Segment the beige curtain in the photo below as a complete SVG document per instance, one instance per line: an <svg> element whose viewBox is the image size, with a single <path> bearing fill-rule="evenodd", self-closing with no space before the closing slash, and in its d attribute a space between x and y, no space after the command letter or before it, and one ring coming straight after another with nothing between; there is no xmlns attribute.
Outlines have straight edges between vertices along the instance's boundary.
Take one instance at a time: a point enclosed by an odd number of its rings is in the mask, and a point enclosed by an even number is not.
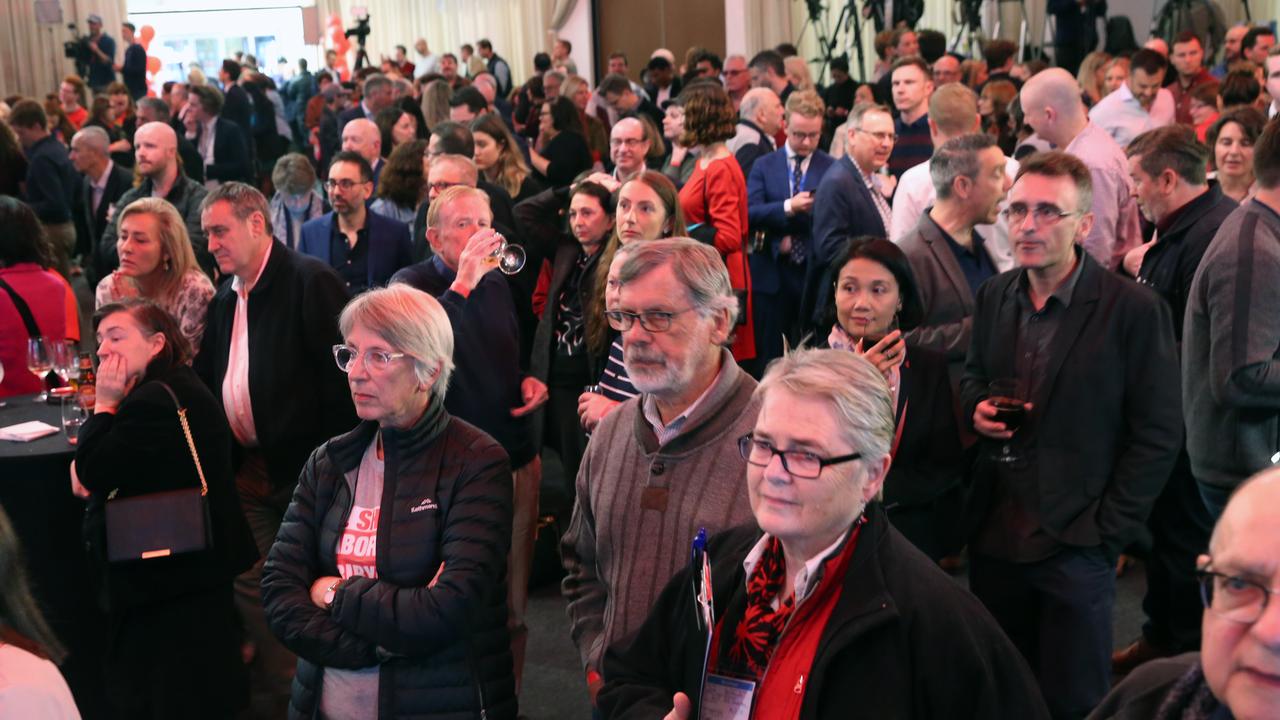
<svg viewBox="0 0 1280 720"><path fill-rule="evenodd" d="M555 0L555 4L553 9L549 16L548 29L552 31L560 30L566 23L576 5L579 0Z"/></svg>
<svg viewBox="0 0 1280 720"><path fill-rule="evenodd" d="M794 42L793 23L798 16L803 22L804 12L804 3L790 0L744 0L744 12L745 37L748 59L756 52L773 47L783 42ZM798 29L802 25L794 23L794 28ZM795 12L799 7L799 15Z"/></svg>
<svg viewBox="0 0 1280 720"><path fill-rule="evenodd" d="M514 82L519 84L532 73L533 54L548 49L546 31L554 0L316 0L322 31L332 12L338 12L345 27L352 23L351 7L366 6L372 23L366 47L371 61L377 64L382 55L392 55L395 44L402 44L411 49L417 37L425 38L433 53L453 52L455 56L463 43L475 44L481 37L490 40L496 53L505 58L512 68ZM354 56L349 60L354 66Z"/></svg>
<svg viewBox="0 0 1280 720"><path fill-rule="evenodd" d="M102 15L105 32L117 41L115 63L122 62L124 49L120 36L120 27L125 17L126 0L62 0L62 23L54 25L37 24L33 0L0 0L0 82L0 97L19 95L41 100L49 93L56 93L62 77L75 71L73 62L64 58L62 43L72 38L65 25L75 22L82 33L88 33L85 19L91 13Z"/></svg>

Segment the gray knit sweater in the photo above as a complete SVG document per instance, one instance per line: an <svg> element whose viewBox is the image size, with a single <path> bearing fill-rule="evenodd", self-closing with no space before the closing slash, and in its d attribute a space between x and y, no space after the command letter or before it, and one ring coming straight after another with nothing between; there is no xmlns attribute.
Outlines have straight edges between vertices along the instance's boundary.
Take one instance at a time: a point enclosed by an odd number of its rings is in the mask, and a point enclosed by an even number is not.
<svg viewBox="0 0 1280 720"><path fill-rule="evenodd" d="M571 523L562 540L563 563L568 573L561 587L568 604L572 635L587 669L598 671L606 646L638 629L664 586L690 560L690 542L701 526L709 535L752 520L746 485L746 464L737 448L737 438L753 430L760 404L751 398L757 383L737 366L727 349L722 356L723 369L707 395L688 418L680 434L661 448L641 409L642 396L625 402L605 418L593 434L577 477L577 496Z"/></svg>
<svg viewBox="0 0 1280 720"><path fill-rule="evenodd" d="M1231 490L1252 474L1271 465L1273 455L1280 451L1280 320L1280 215L1255 199L1245 203L1227 217L1205 253L1192 283L1184 324L1183 345L1183 398L1187 431L1187 448L1195 478L1208 485Z"/></svg>

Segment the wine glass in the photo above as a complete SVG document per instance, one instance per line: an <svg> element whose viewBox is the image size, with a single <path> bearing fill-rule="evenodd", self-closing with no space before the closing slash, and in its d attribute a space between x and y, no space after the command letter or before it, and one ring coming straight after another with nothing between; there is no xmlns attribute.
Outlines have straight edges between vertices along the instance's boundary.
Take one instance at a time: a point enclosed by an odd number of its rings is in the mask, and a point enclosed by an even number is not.
<svg viewBox="0 0 1280 720"><path fill-rule="evenodd" d="M52 370L53 364L52 347L50 341L44 336L28 338L27 363L28 370L40 379L42 386L42 392L35 398L36 402L45 402L48 398L48 394L45 388L47 374Z"/></svg>
<svg viewBox="0 0 1280 720"><path fill-rule="evenodd" d="M526 264L526 253L522 246L515 244L509 244L503 236L499 235L501 242L499 246L490 256L501 272L508 275L514 275L520 272Z"/></svg>
<svg viewBox="0 0 1280 720"><path fill-rule="evenodd" d="M53 369L60 379L66 389L65 394L71 394L70 381L79 378L80 371L78 349L74 341L64 341L53 345Z"/></svg>
<svg viewBox="0 0 1280 720"><path fill-rule="evenodd" d="M996 411L993 421L1003 423L1009 431L1016 433L1024 421L1026 414L1026 390L1024 384L1016 379L998 379L989 384L989 398ZM1005 441L999 451L991 456L993 461L1004 464L1012 464L1022 461L1021 453L1015 452L1009 441Z"/></svg>
<svg viewBox="0 0 1280 720"><path fill-rule="evenodd" d="M0 383L2 383L4 378L4 366L2 362L0 362ZM0 400L0 408L7 407L7 402Z"/></svg>
<svg viewBox="0 0 1280 720"><path fill-rule="evenodd" d="M61 413L63 429L68 443L76 446L78 439L78 431L88 418L88 410L73 396L63 398L61 405Z"/></svg>

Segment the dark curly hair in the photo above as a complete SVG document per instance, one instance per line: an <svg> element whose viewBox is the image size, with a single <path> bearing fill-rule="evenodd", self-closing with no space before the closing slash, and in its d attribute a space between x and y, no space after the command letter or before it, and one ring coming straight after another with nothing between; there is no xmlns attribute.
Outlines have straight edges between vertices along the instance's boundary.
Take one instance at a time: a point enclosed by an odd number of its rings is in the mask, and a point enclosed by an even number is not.
<svg viewBox="0 0 1280 720"><path fill-rule="evenodd" d="M423 173L422 157L427 147L427 140L414 140L401 145L392 152L379 178L377 196L388 200L401 207L416 207L422 197L426 182Z"/></svg>
<svg viewBox="0 0 1280 720"><path fill-rule="evenodd" d="M721 85L710 83L693 83L680 94L680 103L684 108L684 131L679 140L680 144L689 147L710 145L728 140L735 136L737 119L731 99Z"/></svg>
<svg viewBox="0 0 1280 720"><path fill-rule="evenodd" d="M165 339L164 348L148 363L144 377L144 381L155 375L183 365L189 364L193 356L193 351L189 342L181 331L181 325L172 315L150 299L140 298L127 298L108 304L98 309L93 316L93 325L95 332L102 321L114 314L122 312L127 313L147 335L162 334Z"/></svg>

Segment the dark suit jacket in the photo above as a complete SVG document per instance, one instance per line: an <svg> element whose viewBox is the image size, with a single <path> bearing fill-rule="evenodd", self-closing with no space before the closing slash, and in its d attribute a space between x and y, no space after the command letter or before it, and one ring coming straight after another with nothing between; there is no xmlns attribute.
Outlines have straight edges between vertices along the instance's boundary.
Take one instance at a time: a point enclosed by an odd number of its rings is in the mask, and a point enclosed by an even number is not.
<svg viewBox="0 0 1280 720"><path fill-rule="evenodd" d="M409 231L405 224L370 211L366 211L366 227L368 231L367 288L385 286L396 271L412 264ZM335 212L331 211L302 225L297 251L301 253L318 259L332 267L331 240L337 220Z"/></svg>
<svg viewBox="0 0 1280 720"><path fill-rule="evenodd" d="M765 246L763 252L754 252L749 256L753 289L754 293L776 293L780 290L779 263L790 263L790 258L778 258L778 246L784 236L791 235L793 244L804 244L812 257L813 211L786 216L784 202L791 197L791 173L785 147L759 158L753 165L748 181L748 214L751 232L764 232ZM801 183L801 191L816 191L822 179L835 161L826 153L819 150L814 153Z"/></svg>
<svg viewBox="0 0 1280 720"><path fill-rule="evenodd" d="M884 487L884 502L887 508L897 504L910 506L930 503L960 483L962 472L962 447L954 409L953 396L945 357L940 353L912 346L901 368L900 390L895 415L896 425L901 427L901 436Z"/></svg>
<svg viewBox="0 0 1280 720"><path fill-rule="evenodd" d="M974 305L973 293L942 231L927 214L921 217L916 227L899 242L911 265L924 313L921 324L906 335L913 345L942 352L953 365L957 378L969 346ZM993 266L998 266L996 259L991 257Z"/></svg>
<svg viewBox="0 0 1280 720"><path fill-rule="evenodd" d="M208 179L224 182L239 181L252 184L252 159L246 133L239 125L228 121L224 114L214 125L214 162L204 168ZM199 134L194 144L199 145Z"/></svg>
<svg viewBox="0 0 1280 720"><path fill-rule="evenodd" d="M343 282L331 268L274 240L265 269L248 296L249 393L257 436L273 483L278 487L294 484L308 455L325 440L350 430L357 422L346 379L333 361L332 346L341 341L336 319L349 298ZM194 368L221 403L223 381L226 375L237 296L231 280L222 283L210 304L205 335Z"/></svg>
<svg viewBox="0 0 1280 720"><path fill-rule="evenodd" d="M349 108L337 114L337 130L340 139L342 131L346 124L352 120L359 119L371 119L366 116L364 111L363 104L357 104L355 107Z"/></svg>
<svg viewBox="0 0 1280 720"><path fill-rule="evenodd" d="M203 184L205 177L205 171L203 159L194 145L179 132L177 142L177 153L183 164L183 173L195 182Z"/></svg>
<svg viewBox="0 0 1280 720"><path fill-rule="evenodd" d="M1107 271L1077 246L1077 255L1084 266L1071 302L1055 334L1043 386L1014 441L1035 462L1029 475L1035 480L1043 529L1056 541L1075 547L1099 547L1113 559L1127 544L1143 536L1146 519L1173 468L1182 439L1180 376L1169 309L1151 290ZM1018 268L997 276L982 285L977 296L972 338L961 384L963 416L971 429L974 407L987 396L991 379L1016 377L1014 356L1019 326L1018 279L1024 271ZM975 466L969 520L976 522L987 514L994 470L984 458Z"/></svg>
<svg viewBox="0 0 1280 720"><path fill-rule="evenodd" d="M848 238L864 235L886 238L887 232L870 192L850 156L846 155L831 166L820 183L815 197L812 244L802 310L802 319L811 319L814 325L819 325L832 296L833 277L828 266Z"/></svg>
<svg viewBox="0 0 1280 720"><path fill-rule="evenodd" d="M96 213L92 208L93 191L90 178L84 177L81 182L80 191L73 213L77 234L77 254L88 257L96 250L98 240L108 227L108 211L132 185L134 176L131 170L118 164L114 164L108 179ZM116 207L117 213L124 208Z"/></svg>
<svg viewBox="0 0 1280 720"><path fill-rule="evenodd" d="M247 138L252 133L253 103L247 91L234 82L224 93L224 103L220 114L222 118L235 123Z"/></svg>

